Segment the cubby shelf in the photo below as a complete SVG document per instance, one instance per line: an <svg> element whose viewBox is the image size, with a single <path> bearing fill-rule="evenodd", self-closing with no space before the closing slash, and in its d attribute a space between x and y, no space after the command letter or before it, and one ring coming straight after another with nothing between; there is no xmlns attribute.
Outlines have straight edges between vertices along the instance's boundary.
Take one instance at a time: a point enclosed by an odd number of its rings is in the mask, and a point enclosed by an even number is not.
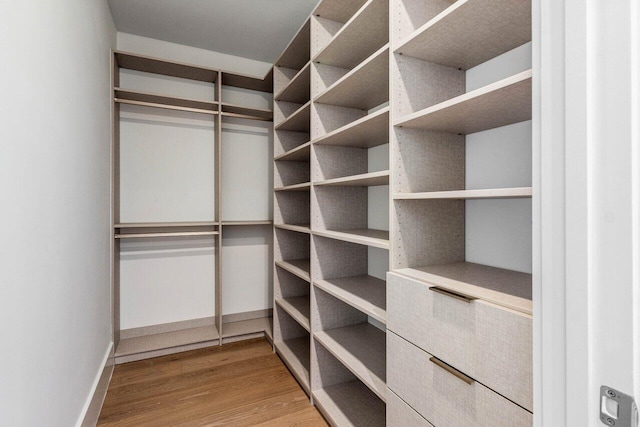
<svg viewBox="0 0 640 427"><path fill-rule="evenodd" d="M422 267L406 268L395 270L396 273L420 280L432 286L439 286L472 298L480 299L528 314L532 314L532 278L531 274L519 272L466 262L445 264Z"/></svg>
<svg viewBox="0 0 640 427"><path fill-rule="evenodd" d="M223 323L223 338L228 338L264 332L267 335L271 336L272 322L272 317L266 317L264 318L251 319L240 321Z"/></svg>
<svg viewBox="0 0 640 427"><path fill-rule="evenodd" d="M275 66L299 70L310 60L310 21L308 18L293 38L280 56L275 62Z"/></svg>
<svg viewBox="0 0 640 427"><path fill-rule="evenodd" d="M290 297L276 300L276 303L307 331L310 331L310 300L309 296L300 296L296 297Z"/></svg>
<svg viewBox="0 0 640 427"><path fill-rule="evenodd" d="M114 225L114 228L118 229L131 228L161 228L184 227L207 227L216 226L220 224L215 221L205 221L203 222L162 222L140 223L119 223Z"/></svg>
<svg viewBox="0 0 640 427"><path fill-rule="evenodd" d="M314 186L361 186L365 187L370 186L376 186L389 185L389 171L387 170L356 175L315 182Z"/></svg>
<svg viewBox="0 0 640 427"><path fill-rule="evenodd" d="M312 141L312 144L341 146L359 148L370 148L389 143L389 107L385 107L364 117L337 129Z"/></svg>
<svg viewBox="0 0 640 427"><path fill-rule="evenodd" d="M280 354L284 362L296 378L306 392L310 394L310 338L308 336L299 338L277 342L275 344L276 351Z"/></svg>
<svg viewBox="0 0 640 427"><path fill-rule="evenodd" d="M312 13L313 15L341 23L345 23L359 10L366 1L367 0L322 0Z"/></svg>
<svg viewBox="0 0 640 427"><path fill-rule="evenodd" d="M384 332L367 323L363 323L324 331L315 332L314 337L320 343L382 400L386 401L386 336Z"/></svg>
<svg viewBox="0 0 640 427"><path fill-rule="evenodd" d="M244 118L261 120L268 121L273 120L273 111L268 109L264 109L249 107L242 106L223 102L221 104L223 116Z"/></svg>
<svg viewBox="0 0 640 427"><path fill-rule="evenodd" d="M118 344L115 353L115 357L120 357L149 352L188 345L218 340L220 336L217 329L214 325L210 325L180 330L131 338L121 339Z"/></svg>
<svg viewBox="0 0 640 427"><path fill-rule="evenodd" d="M314 285L327 293L344 302L382 323L386 325L386 282L377 278L366 275L364 276L356 276L318 280L314 281Z"/></svg>
<svg viewBox="0 0 640 427"><path fill-rule="evenodd" d="M166 95L121 88L114 88L114 95L117 100L133 101L142 103L157 104L159 108L166 107L182 107L187 109L202 110L204 112L213 114L219 110L219 103L210 101L181 98Z"/></svg>
<svg viewBox="0 0 640 427"><path fill-rule="evenodd" d="M274 227L280 229L288 230L297 232L310 234L310 224L275 224Z"/></svg>
<svg viewBox="0 0 640 427"><path fill-rule="evenodd" d="M389 232L385 230L367 229L354 229L350 230L314 230L312 234L320 236L353 243L384 249L389 249Z"/></svg>
<svg viewBox="0 0 640 427"><path fill-rule="evenodd" d="M388 0L369 0L354 14L319 53L313 58L314 62L347 69L352 69L377 50L388 42Z"/></svg>
<svg viewBox="0 0 640 427"><path fill-rule="evenodd" d="M295 275L308 282L311 282L310 275L310 259L296 259L298 260L276 261L275 260L275 264L279 267Z"/></svg>
<svg viewBox="0 0 640 427"><path fill-rule="evenodd" d="M443 191L431 192L409 193L397 193L392 197L396 200L407 200L446 199L457 199L461 200L474 199L495 199L518 198L532 198L532 187L520 187L518 188L506 188L488 189L466 190Z"/></svg>
<svg viewBox="0 0 640 427"><path fill-rule="evenodd" d="M279 161L310 161L311 142L306 143L298 146L282 154L275 157L274 160Z"/></svg>
<svg viewBox="0 0 640 427"><path fill-rule="evenodd" d="M315 98L313 102L367 110L389 101L389 48L387 44L357 66Z"/></svg>
<svg viewBox="0 0 640 427"><path fill-rule="evenodd" d="M368 389L361 381L356 380L313 391L314 402L319 406L323 413L329 420L331 425L340 426L385 427L386 410L384 402Z"/></svg>
<svg viewBox="0 0 640 427"><path fill-rule="evenodd" d="M311 104L310 101L303 105L281 122L274 126L275 130L283 130L299 132L309 132L310 128L310 108Z"/></svg>
<svg viewBox="0 0 640 427"><path fill-rule="evenodd" d="M486 86L424 109L409 115L395 122L396 126L415 128L461 134L468 134L503 126L531 119L532 107L531 87L532 71L528 70Z"/></svg>
<svg viewBox="0 0 640 427"><path fill-rule="evenodd" d="M293 191L300 192L309 191L311 186L311 183L307 182L305 183L295 184L282 187L274 188L274 191L279 192L288 192L286 191L293 192Z"/></svg>
<svg viewBox="0 0 640 427"><path fill-rule="evenodd" d="M290 81L274 98L277 101L282 101L303 104L309 101L310 97L310 85L311 65L309 61Z"/></svg>
<svg viewBox="0 0 640 427"><path fill-rule="evenodd" d="M456 68L469 69L531 40L531 0L459 0L411 34L394 52Z"/></svg>

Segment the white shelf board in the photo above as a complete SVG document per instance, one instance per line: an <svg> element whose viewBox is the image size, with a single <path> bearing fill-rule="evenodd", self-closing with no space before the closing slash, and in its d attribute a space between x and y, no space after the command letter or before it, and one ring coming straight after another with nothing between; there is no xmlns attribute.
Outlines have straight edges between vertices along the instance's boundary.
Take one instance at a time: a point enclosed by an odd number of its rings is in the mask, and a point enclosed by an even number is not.
<svg viewBox="0 0 640 427"><path fill-rule="evenodd" d="M459 0L411 34L395 51L399 53L443 65L466 70L519 46L531 40L531 0Z"/></svg>
<svg viewBox="0 0 640 427"><path fill-rule="evenodd" d="M375 186L389 185L389 170L381 171L362 174L338 178L323 181L315 182L314 185L317 186Z"/></svg>
<svg viewBox="0 0 640 427"><path fill-rule="evenodd" d="M280 355L286 365L304 389L306 393L310 394L310 378L309 374L310 368L310 339L308 335L304 337L293 339L275 343L276 352Z"/></svg>
<svg viewBox="0 0 640 427"><path fill-rule="evenodd" d="M295 275L308 282L310 282L310 259L299 259L297 260L279 261L275 261L275 265Z"/></svg>
<svg viewBox="0 0 640 427"><path fill-rule="evenodd" d="M311 142L306 143L298 146L282 154L275 157L274 160L277 161L310 161Z"/></svg>
<svg viewBox="0 0 640 427"><path fill-rule="evenodd" d="M314 16L318 16L323 18L342 23L347 22L362 6L367 0L322 0L312 13Z"/></svg>
<svg viewBox="0 0 640 427"><path fill-rule="evenodd" d="M532 97L531 90L532 76L531 69L470 92L411 114L397 121L394 125L406 127L461 134L468 134L499 127L531 119L532 109Z"/></svg>
<svg viewBox="0 0 640 427"><path fill-rule="evenodd" d="M315 235L358 244L385 249L389 249L389 232L385 230L367 229L355 229L351 230L315 230L311 232Z"/></svg>
<svg viewBox="0 0 640 427"><path fill-rule="evenodd" d="M367 110L389 101L389 48L387 44L372 55L316 97L313 102Z"/></svg>
<svg viewBox="0 0 640 427"><path fill-rule="evenodd" d="M461 200L476 199L497 199L520 198L532 198L532 187L520 187L518 188L506 188L486 189L464 190L409 193L397 193L392 197L396 200L417 200L440 199L457 199Z"/></svg>
<svg viewBox="0 0 640 427"><path fill-rule="evenodd" d="M310 226L310 224L275 224L274 226L275 228L287 230L292 231L309 234L311 233Z"/></svg>
<svg viewBox="0 0 640 427"><path fill-rule="evenodd" d="M348 69L353 69L366 58L383 46L389 41L388 32L388 0L368 0L336 34L329 42L312 60L318 63Z"/></svg>
<svg viewBox="0 0 640 427"><path fill-rule="evenodd" d="M283 130L301 132L309 132L310 128L310 108L311 102L309 101L303 105L297 110L295 111L281 122L273 127L277 130Z"/></svg>
<svg viewBox="0 0 640 427"><path fill-rule="evenodd" d="M292 192L295 191L309 191L311 186L311 183L307 182L305 183L295 184L282 187L274 188L274 191L278 192L279 191L285 192L288 191Z"/></svg>
<svg viewBox="0 0 640 427"><path fill-rule="evenodd" d="M389 106L382 109L335 130L312 141L313 144L324 145L329 145L362 148L370 148L389 143Z"/></svg>
<svg viewBox="0 0 640 427"><path fill-rule="evenodd" d="M294 319L298 323L309 332L310 330L310 296L305 296L291 297L276 300L276 303Z"/></svg>
<svg viewBox="0 0 640 427"><path fill-rule="evenodd" d="M366 275L364 276L356 276L319 280L313 283L315 286L373 318L381 323L386 324L386 281L370 276Z"/></svg>
<svg viewBox="0 0 640 427"><path fill-rule="evenodd" d="M311 65L309 61L290 81L279 93L274 96L275 101L282 101L303 104L309 101L310 97L310 85Z"/></svg>
<svg viewBox="0 0 640 427"><path fill-rule="evenodd" d="M532 274L519 272L466 262L398 269L393 272L422 281L433 286L439 286L470 297L479 299L531 315L532 311Z"/></svg>
<svg viewBox="0 0 640 427"><path fill-rule="evenodd" d="M120 340L117 346L115 354L116 357L126 356L154 351L217 340L220 338L217 328L213 325L208 326L198 327L175 331L124 339Z"/></svg>
<svg viewBox="0 0 640 427"><path fill-rule="evenodd" d="M352 426L357 427L384 427L386 424L386 415L385 404L360 381L356 380L336 385L326 388L313 391L314 402L333 426L348 427Z"/></svg>
<svg viewBox="0 0 640 427"><path fill-rule="evenodd" d="M118 229L131 228L168 228L191 227L207 227L216 226L220 224L215 221L205 221L203 222L160 222L138 223L122 223L114 224L114 228Z"/></svg>
<svg viewBox="0 0 640 427"><path fill-rule="evenodd" d="M233 322L223 323L223 338L227 338L264 332L266 334L272 327L272 317L265 317L263 318L251 319Z"/></svg>
<svg viewBox="0 0 640 427"><path fill-rule="evenodd" d="M367 323L353 325L314 333L314 337L321 344L383 401L386 401L386 333Z"/></svg>

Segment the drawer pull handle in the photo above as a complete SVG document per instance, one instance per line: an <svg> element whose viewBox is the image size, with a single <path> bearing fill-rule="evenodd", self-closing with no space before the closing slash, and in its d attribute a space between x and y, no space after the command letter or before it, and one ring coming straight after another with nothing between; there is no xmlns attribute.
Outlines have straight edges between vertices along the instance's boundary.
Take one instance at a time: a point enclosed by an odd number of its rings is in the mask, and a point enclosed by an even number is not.
<svg viewBox="0 0 640 427"><path fill-rule="evenodd" d="M442 288L438 286L433 286L435 287L431 287L428 289L436 293L447 296L469 303L477 299L477 298L464 295L447 289Z"/></svg>
<svg viewBox="0 0 640 427"><path fill-rule="evenodd" d="M436 365L446 371L453 375L459 379L470 385L475 382L475 380L437 358L433 356L429 360Z"/></svg>

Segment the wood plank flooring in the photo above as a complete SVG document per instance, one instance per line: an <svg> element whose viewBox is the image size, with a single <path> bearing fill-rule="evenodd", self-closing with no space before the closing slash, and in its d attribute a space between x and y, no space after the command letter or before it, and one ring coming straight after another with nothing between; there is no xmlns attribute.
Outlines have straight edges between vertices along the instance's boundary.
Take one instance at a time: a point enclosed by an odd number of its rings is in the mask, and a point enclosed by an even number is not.
<svg viewBox="0 0 640 427"><path fill-rule="evenodd" d="M116 366L98 422L98 426L274 426L327 426L325 421L315 407L311 406L304 392L264 338L228 344L224 346L197 350Z"/></svg>

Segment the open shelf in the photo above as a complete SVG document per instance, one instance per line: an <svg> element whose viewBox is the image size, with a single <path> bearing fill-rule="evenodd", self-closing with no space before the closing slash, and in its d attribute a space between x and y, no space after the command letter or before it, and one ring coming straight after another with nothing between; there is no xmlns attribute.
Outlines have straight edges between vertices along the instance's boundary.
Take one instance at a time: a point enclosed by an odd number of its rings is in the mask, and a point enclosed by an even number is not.
<svg viewBox="0 0 640 427"><path fill-rule="evenodd" d="M384 427L386 422L386 411L385 404L360 381L356 380L317 390L313 392L314 401L328 419L332 425L341 426Z"/></svg>
<svg viewBox="0 0 640 427"><path fill-rule="evenodd" d="M114 225L114 228L118 229L131 228L160 228L183 227L207 227L216 226L220 224L215 221L206 221L204 222L162 222L140 223L119 223Z"/></svg>
<svg viewBox="0 0 640 427"><path fill-rule="evenodd" d="M404 268L395 270L396 273L420 280L432 286L439 286L462 294L469 297L487 301L528 314L532 314L532 275L524 273L466 262L436 265L424 267Z"/></svg>
<svg viewBox="0 0 640 427"><path fill-rule="evenodd" d="M397 193L392 197L396 200L409 200L416 199L420 200L433 199L457 199L461 200L476 199L497 199L520 198L532 198L532 187L520 187L518 188L506 188L488 189L466 190L443 191L412 193Z"/></svg>
<svg viewBox="0 0 640 427"><path fill-rule="evenodd" d="M386 401L386 336L384 332L367 323L363 323L314 333L315 339L320 343L382 400Z"/></svg>
<svg viewBox="0 0 640 427"><path fill-rule="evenodd" d="M466 70L519 46L531 40L531 0L459 0L411 34L395 52L448 66Z"/></svg>
<svg viewBox="0 0 640 427"><path fill-rule="evenodd" d="M265 317L263 318L251 319L233 322L223 323L223 331L222 338L228 338L259 333L263 332L271 336L272 321L272 317Z"/></svg>
<svg viewBox="0 0 640 427"><path fill-rule="evenodd" d="M307 331L310 331L310 298L307 294L307 296L290 297L276 300L276 303Z"/></svg>
<svg viewBox="0 0 640 427"><path fill-rule="evenodd" d="M389 48L387 44L372 55L316 97L314 102L367 110L389 101Z"/></svg>
<svg viewBox="0 0 640 427"><path fill-rule="evenodd" d="M310 85L311 65L309 61L291 80L279 93L274 96L275 101L282 101L303 104L309 101L310 97Z"/></svg>
<svg viewBox="0 0 640 427"><path fill-rule="evenodd" d="M321 280L317 280L314 285L336 298L346 303L378 321L386 325L386 282L377 278L366 275Z"/></svg>
<svg viewBox="0 0 640 427"><path fill-rule="evenodd" d="M244 118L256 120L269 121L273 120L273 111L268 109L264 109L249 107L226 103L221 103L223 116L232 117Z"/></svg>
<svg viewBox="0 0 640 427"><path fill-rule="evenodd" d="M389 232L385 230L367 229L356 229L352 230L316 230L312 232L315 235L358 244L385 249L389 249Z"/></svg>
<svg viewBox="0 0 640 427"><path fill-rule="evenodd" d="M270 220L244 220L242 221L223 221L222 224L224 226L253 226L266 225L270 225L274 222Z"/></svg>
<svg viewBox="0 0 640 427"><path fill-rule="evenodd" d="M141 55L128 52L116 51L114 53L118 66L121 68L157 74L212 83L217 82L218 70L171 61Z"/></svg>
<svg viewBox="0 0 640 427"><path fill-rule="evenodd" d="M532 71L528 70L486 86L424 109L396 121L395 125L398 126L461 134L468 134L516 123L531 119L532 109L532 97L531 93Z"/></svg>
<svg viewBox="0 0 640 427"><path fill-rule="evenodd" d="M309 132L310 128L310 110L311 102L309 101L294 112L281 122L275 126L275 130L283 130L299 132Z"/></svg>
<svg viewBox="0 0 640 427"><path fill-rule="evenodd" d="M130 239L153 238L182 237L214 236L219 235L219 231L183 231L179 232L162 232L140 233L116 233L114 236L115 239Z"/></svg>
<svg viewBox="0 0 640 427"><path fill-rule="evenodd" d="M312 183L307 182L305 183L295 184L282 187L274 188L274 191L279 192L288 192L286 191L293 192L306 192L310 190L311 184Z"/></svg>
<svg viewBox="0 0 640 427"><path fill-rule="evenodd" d="M296 338L275 343L276 352L280 355L284 362L308 394L310 390L310 339L307 335L306 337Z"/></svg>
<svg viewBox="0 0 640 427"><path fill-rule="evenodd" d="M275 264L279 267L295 275L308 282L311 282L310 275L310 259L297 259L299 260L275 261Z"/></svg>
<svg viewBox="0 0 640 427"><path fill-rule="evenodd" d="M311 35L310 28L311 26L310 19L307 19L280 56L275 62L275 66L299 70L310 60L310 45Z"/></svg>
<svg viewBox="0 0 640 427"><path fill-rule="evenodd" d="M310 234L310 224L274 224L275 228L293 231L297 232Z"/></svg>
<svg viewBox="0 0 640 427"><path fill-rule="evenodd" d="M359 10L366 1L367 0L322 0L312 13L313 15L341 23L345 23Z"/></svg>
<svg viewBox="0 0 640 427"><path fill-rule="evenodd" d="M215 102L200 100L173 97L165 95L120 88L114 88L114 96L117 102L126 101L134 101L131 103L135 105L152 106L156 105L159 108L179 107L185 111L201 112L208 114L215 114L219 109L219 104Z"/></svg>
<svg viewBox="0 0 640 427"><path fill-rule="evenodd" d="M388 42L388 20L388 0L368 0L335 35L327 45L313 58L314 62L347 69L352 69Z"/></svg>
<svg viewBox="0 0 640 427"><path fill-rule="evenodd" d="M273 92L273 70L271 69L263 79L238 73L222 72L222 85L263 92Z"/></svg>
<svg viewBox="0 0 640 427"><path fill-rule="evenodd" d="M372 186L376 186L389 185L389 171L387 170L356 175L321 181L314 183L315 186L365 186L363 187Z"/></svg>
<svg viewBox="0 0 640 427"><path fill-rule="evenodd" d="M339 146L359 148L370 148L389 143L389 106L382 109L337 129L313 141L314 144Z"/></svg>
<svg viewBox="0 0 640 427"><path fill-rule="evenodd" d="M213 325L193 328L144 336L119 340L114 356L120 357L177 347L205 342L218 340L220 336L217 328Z"/></svg>
<svg viewBox="0 0 640 427"><path fill-rule="evenodd" d="M274 160L279 161L310 161L311 142L306 143L298 146L280 155L275 157Z"/></svg>

